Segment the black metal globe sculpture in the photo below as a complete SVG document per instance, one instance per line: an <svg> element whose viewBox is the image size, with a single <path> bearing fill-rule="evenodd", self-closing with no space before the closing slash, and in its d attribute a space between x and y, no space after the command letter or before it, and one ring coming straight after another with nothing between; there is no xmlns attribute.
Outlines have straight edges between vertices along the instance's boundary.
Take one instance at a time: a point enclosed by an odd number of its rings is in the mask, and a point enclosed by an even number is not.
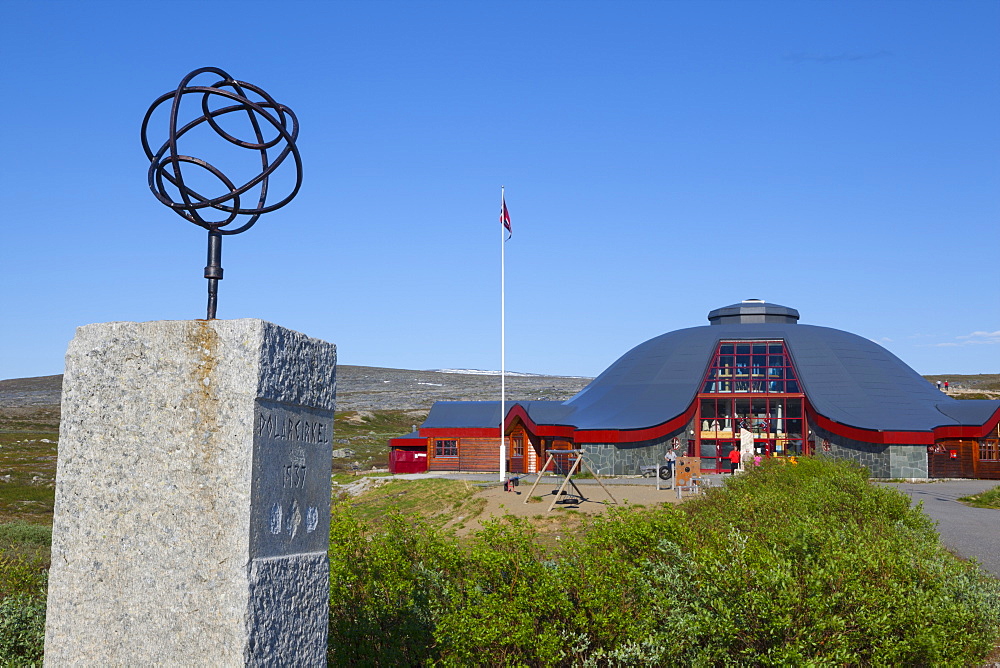
<svg viewBox="0 0 1000 668"><path fill-rule="evenodd" d="M148 173L149 187L158 200L182 217L208 231L208 259L204 277L209 280L207 318L215 319L217 310L218 281L222 279L221 254L222 236L241 233L253 226L262 214L281 208L293 199L301 186L302 166L297 146L298 124L295 114L286 106L278 103L258 86L234 79L222 69L207 67L190 72L174 91L163 94L149 108L142 123L141 136L143 149L150 162ZM206 126L229 145L258 152L261 170L238 186L217 166L201 158L179 152L181 139L193 140L196 133L201 138ZM295 172L288 194L278 202L267 204L269 179L291 155ZM167 140L154 151L148 137L150 121L156 111L170 100ZM220 120L228 114L237 114L246 119L243 128L249 130L250 137L241 139L233 134L231 119ZM181 104L185 99L194 101L200 114L180 125ZM220 184L211 192L203 192L206 173ZM212 75L212 85L192 85L193 79L206 74ZM185 170L197 169L206 172L195 176L190 170L185 181Z"/></svg>

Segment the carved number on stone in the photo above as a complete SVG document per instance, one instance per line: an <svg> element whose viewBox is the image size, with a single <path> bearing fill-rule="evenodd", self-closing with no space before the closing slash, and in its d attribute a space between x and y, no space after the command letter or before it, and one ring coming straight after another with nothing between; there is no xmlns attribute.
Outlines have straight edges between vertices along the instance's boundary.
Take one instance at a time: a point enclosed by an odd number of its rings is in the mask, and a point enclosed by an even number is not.
<svg viewBox="0 0 1000 668"><path fill-rule="evenodd" d="M298 464L291 464L283 467L282 484L283 488L301 489L305 487L307 466Z"/></svg>

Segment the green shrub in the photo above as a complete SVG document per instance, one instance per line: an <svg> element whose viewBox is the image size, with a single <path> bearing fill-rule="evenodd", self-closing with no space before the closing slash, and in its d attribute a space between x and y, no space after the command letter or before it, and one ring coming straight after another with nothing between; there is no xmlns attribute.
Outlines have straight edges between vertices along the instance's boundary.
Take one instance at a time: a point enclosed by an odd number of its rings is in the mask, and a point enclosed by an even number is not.
<svg viewBox="0 0 1000 668"><path fill-rule="evenodd" d="M51 542L51 528L18 521L0 525L0 666L19 666L40 665L43 651L46 602L46 590L49 546Z"/></svg>
<svg viewBox="0 0 1000 668"><path fill-rule="evenodd" d="M732 660L771 665L821 660L918 665L961 665L987 655L1000 631L1000 592L996 581L982 575L974 563L961 563L942 548L931 521L900 492L868 484L866 470L846 462L803 459L795 466L773 461L729 483L726 489L688 506L691 521L688 547L694 557L699 594L695 616L700 622L687 641L706 647L700 658L712 662Z"/></svg>
<svg viewBox="0 0 1000 668"><path fill-rule="evenodd" d="M52 539L52 532L50 527L36 524L32 524L22 521L0 524L0 549L5 549L19 545L38 547L49 547Z"/></svg>
<svg viewBox="0 0 1000 668"><path fill-rule="evenodd" d="M34 596L22 594L0 600L0 666L16 666L41 665L44 643L45 617L45 608L46 604L44 596Z"/></svg>
<svg viewBox="0 0 1000 668"><path fill-rule="evenodd" d="M330 622L328 655L331 665L371 666L417 665L434 655L434 611L448 598L443 588L450 582L461 580L461 573L451 572L461 566L457 545L444 539L437 531L414 516L391 513L379 527L361 523L347 506L335 506L332 513L330 562L331 568Z"/></svg>
<svg viewBox="0 0 1000 668"><path fill-rule="evenodd" d="M44 594L44 590L47 572L43 563L17 554L12 555L0 552L0 600L8 597L20 595L35 595Z"/></svg>
<svg viewBox="0 0 1000 668"><path fill-rule="evenodd" d="M539 546L533 526L527 520L508 516L487 523L477 535L477 541L466 554L462 580L451 584L446 590L450 595L438 618L434 633L444 665L464 666L484 662L506 665L517 664L527 657L534 657L535 665L553 665L558 659L562 643L559 633L560 621L569 602L557 566Z"/></svg>
<svg viewBox="0 0 1000 668"><path fill-rule="evenodd" d="M564 548L560 574L572 600L573 615L564 633L574 639L572 657L575 663L593 660L620 665L661 665L668 657L677 623L674 619L677 608L668 604L675 590L676 578L689 567L676 542L683 531L681 514L671 505L651 510L626 507L612 509L605 515L593 519L577 537L571 539ZM650 572L655 566L657 574Z"/></svg>
<svg viewBox="0 0 1000 668"><path fill-rule="evenodd" d="M988 655L1000 634L1000 589L997 581L982 575L974 563L962 563L942 549L931 521L900 492L869 484L866 470L847 463L803 458L798 465L770 462L679 508L668 506L647 510L624 506L592 519L549 551L542 548L531 522L509 516L487 523L470 544L462 545L424 522L396 514L374 527L361 524L347 508L335 510L331 566L330 662L334 665L406 665L589 666L867 664L879 665L969 665Z"/></svg>

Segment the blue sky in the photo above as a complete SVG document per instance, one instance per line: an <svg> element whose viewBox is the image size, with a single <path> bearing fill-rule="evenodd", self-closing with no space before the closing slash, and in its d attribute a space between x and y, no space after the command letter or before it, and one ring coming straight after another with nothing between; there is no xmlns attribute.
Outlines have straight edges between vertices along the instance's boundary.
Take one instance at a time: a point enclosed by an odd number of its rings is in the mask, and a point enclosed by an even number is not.
<svg viewBox="0 0 1000 668"><path fill-rule="evenodd" d="M59 373L75 326L92 322L203 318L205 232L170 212L149 193L138 128L148 105L196 68L212 65L262 87L298 114L305 179L298 198L245 233L225 240L219 318L259 317L338 344L341 363L408 368L499 368L499 189L505 185L515 235L507 245L507 368L519 371L593 376L634 345L666 331L705 324L708 311L751 297L798 308L804 323L842 328L879 342L921 373L1000 373L1000 2L282 2L6 2L0 5L0 55L5 93L0 109L3 325L0 329L0 379Z"/></svg>

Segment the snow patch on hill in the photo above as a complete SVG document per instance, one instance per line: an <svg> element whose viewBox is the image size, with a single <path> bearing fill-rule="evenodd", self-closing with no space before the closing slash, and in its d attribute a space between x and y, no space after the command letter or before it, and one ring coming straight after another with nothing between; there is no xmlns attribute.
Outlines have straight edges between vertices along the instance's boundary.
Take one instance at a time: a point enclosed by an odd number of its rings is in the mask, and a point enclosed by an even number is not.
<svg viewBox="0 0 1000 668"><path fill-rule="evenodd" d="M480 375L497 376L501 375L501 371L497 370L463 369L436 369L431 371L438 373L473 375ZM547 374L541 374L522 372L506 371L505 376L524 377L547 377ZM586 378L577 376L555 376L563 378Z"/></svg>

